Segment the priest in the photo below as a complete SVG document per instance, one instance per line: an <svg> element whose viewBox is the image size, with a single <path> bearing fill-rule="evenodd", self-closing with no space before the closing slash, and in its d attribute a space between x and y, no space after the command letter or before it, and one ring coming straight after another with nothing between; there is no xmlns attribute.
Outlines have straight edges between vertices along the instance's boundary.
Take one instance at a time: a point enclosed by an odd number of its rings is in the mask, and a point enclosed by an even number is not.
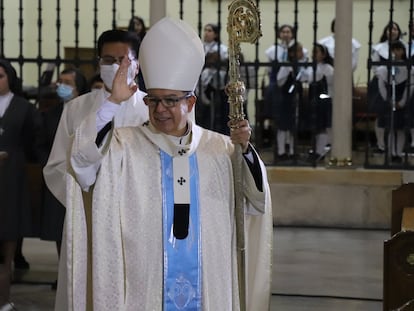
<svg viewBox="0 0 414 311"><path fill-rule="evenodd" d="M239 121L232 129L230 137L201 128L192 122L190 116L196 101L194 90L204 63L203 45L195 31L183 21L164 18L151 27L141 45L139 59L148 93L144 99L149 111L149 120L136 127L118 128L104 127L94 138L82 134L95 119L85 119L76 131L70 159L71 173L68 177L65 263L61 264L59 274L66 282L59 282L56 310L240 310L235 223L235 200L233 164L235 145L240 144L243 151L243 193L245 213L246 245L246 292L247 310L269 310L271 272L272 224L270 192L264 165L249 141L251 130L247 120ZM125 56L115 77L111 96L107 99L115 105L123 102L136 91L136 87L128 85L126 76L129 61Z"/></svg>

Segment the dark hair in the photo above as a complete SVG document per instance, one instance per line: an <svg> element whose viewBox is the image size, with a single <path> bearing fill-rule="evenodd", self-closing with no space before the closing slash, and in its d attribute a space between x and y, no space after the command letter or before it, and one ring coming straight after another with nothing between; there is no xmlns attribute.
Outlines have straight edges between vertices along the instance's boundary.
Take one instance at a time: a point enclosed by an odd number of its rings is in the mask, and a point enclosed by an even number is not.
<svg viewBox="0 0 414 311"><path fill-rule="evenodd" d="M293 45L288 48L288 59L290 62L294 62L300 60L297 57L297 53L298 49L304 50L303 49L303 45L299 42L296 41Z"/></svg>
<svg viewBox="0 0 414 311"><path fill-rule="evenodd" d="M208 26L212 28L213 32L216 34L216 38L215 36L214 41L219 41L220 29L218 25L213 23L207 23L204 27Z"/></svg>
<svg viewBox="0 0 414 311"><path fill-rule="evenodd" d="M292 36L294 39L296 31L294 27L288 24L284 24L282 25L278 28L278 38L280 38L280 34L281 32L284 28L288 28L290 29L292 33Z"/></svg>
<svg viewBox="0 0 414 311"><path fill-rule="evenodd" d="M21 79L17 77L17 75L16 71L9 61L5 59L0 59L0 65L4 70L8 78L8 82L9 88L11 92L17 95L21 95L22 91L22 83Z"/></svg>
<svg viewBox="0 0 414 311"><path fill-rule="evenodd" d="M140 39L134 34L128 31L120 30L116 29L114 30L109 30L104 32L99 36L97 44L98 54L100 56L101 56L102 50L105 43L122 42L130 45L131 49L135 52L137 58L140 44Z"/></svg>
<svg viewBox="0 0 414 311"><path fill-rule="evenodd" d="M74 74L75 78L76 89L77 89L79 95L85 94L85 93L89 92L89 89L86 77L84 75L79 69L73 68L68 68L70 69L65 69L59 74Z"/></svg>
<svg viewBox="0 0 414 311"><path fill-rule="evenodd" d="M91 88L94 83L97 82L103 82L102 77L101 79L100 73L97 73L91 77L88 82L89 89L90 88Z"/></svg>
<svg viewBox="0 0 414 311"><path fill-rule="evenodd" d="M134 16L130 19L127 30L131 32L132 32L136 33L135 28L135 21L137 21L142 25L142 29L140 33L138 33L139 38L142 40L146 33L146 27L144 21L141 17L137 16Z"/></svg>
<svg viewBox="0 0 414 311"><path fill-rule="evenodd" d="M397 27L398 31L398 35L397 40L399 40L401 36L401 29L397 22L389 21L385 27L384 26L383 32L380 38L380 42L384 42L389 40L387 35L387 31L391 29L395 25Z"/></svg>
<svg viewBox="0 0 414 311"><path fill-rule="evenodd" d="M333 19L331 23L331 32L334 33L335 31L335 19Z"/></svg>
<svg viewBox="0 0 414 311"><path fill-rule="evenodd" d="M334 65L334 61L327 48L325 45L319 43L315 43L314 46L314 48L319 48L321 51L325 56L323 59L323 62L331 65L332 66Z"/></svg>
<svg viewBox="0 0 414 311"><path fill-rule="evenodd" d="M399 49L403 50L404 51L403 55L403 59L407 59L406 50L406 48L403 42L399 40L395 40L395 41L390 42L390 50Z"/></svg>

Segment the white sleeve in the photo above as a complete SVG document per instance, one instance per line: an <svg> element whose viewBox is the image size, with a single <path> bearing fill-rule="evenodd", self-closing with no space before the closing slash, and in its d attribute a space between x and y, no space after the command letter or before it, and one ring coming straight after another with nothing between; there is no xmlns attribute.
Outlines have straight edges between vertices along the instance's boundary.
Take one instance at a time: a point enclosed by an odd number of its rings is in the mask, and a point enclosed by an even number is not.
<svg viewBox="0 0 414 311"><path fill-rule="evenodd" d="M102 159L111 139L112 130L109 132L105 143L102 147L98 148L95 142L97 134L96 125L96 115L90 115L84 119L80 125L76 130L74 134L70 158L70 165L74 173L76 180L84 191L88 191L90 186L95 183L96 177L101 164Z"/></svg>
<svg viewBox="0 0 414 311"><path fill-rule="evenodd" d="M222 44L220 44L220 56L221 60L222 60L228 59L229 55L228 57L228 50L227 46L226 46Z"/></svg>
<svg viewBox="0 0 414 311"><path fill-rule="evenodd" d="M304 69L300 78L300 81L303 82L309 82L309 83L313 81L313 70L312 66L311 66L304 68Z"/></svg>
<svg viewBox="0 0 414 311"><path fill-rule="evenodd" d="M324 64L324 65L320 67L322 67L321 73L322 75L321 80L324 75L326 78L327 84L329 85L333 85L334 73L334 69L331 65L327 64Z"/></svg>
<svg viewBox="0 0 414 311"><path fill-rule="evenodd" d="M70 160L71 148L73 144L74 136L76 130L84 119L91 120L88 132L83 133L95 141L97 133L96 128L96 117L97 99L91 92L76 98L65 104L56 132L47 163L43 169L43 173L46 185L55 197L66 207L66 193L67 175L71 174L70 167Z"/></svg>
<svg viewBox="0 0 414 311"><path fill-rule="evenodd" d="M380 59L379 53L378 52L375 46L372 48L371 55L371 60L376 62L377 61L381 60Z"/></svg>
<svg viewBox="0 0 414 311"><path fill-rule="evenodd" d="M70 148L72 140L72 134L69 129L71 128L68 119L71 119L68 115L68 105L65 105L55 136L52 148L46 165L43 169L43 173L46 185L55 197L66 207L66 184L67 160L68 152Z"/></svg>
<svg viewBox="0 0 414 311"><path fill-rule="evenodd" d="M114 104L108 101L104 102L100 110L90 115L83 119L80 125L76 130L73 139L72 148L70 156L70 165L75 175L77 181L84 191L88 190L90 186L94 184L103 158L107 151L112 138L112 130L108 133L103 141L103 144L98 147L95 142L98 134L98 119L102 119L101 127L113 119L113 128L132 126L136 126L148 120L148 109L142 99L147 93L138 91L127 101L119 105Z"/></svg>
<svg viewBox="0 0 414 311"><path fill-rule="evenodd" d="M379 92L381 96L384 101L387 100L387 89L385 81L387 80L388 71L386 67L387 66L378 66L376 71L376 75L378 80L378 86Z"/></svg>
<svg viewBox="0 0 414 311"><path fill-rule="evenodd" d="M283 86L286 82L289 76L292 71L292 67L284 66L282 66L279 70L277 74L277 84L279 87Z"/></svg>
<svg viewBox="0 0 414 311"><path fill-rule="evenodd" d="M371 60L372 62L376 62L380 61L380 57L379 53L376 48L376 46L374 46L371 51ZM378 65L372 65L371 68L373 70L374 74L375 74L378 67Z"/></svg>
<svg viewBox="0 0 414 311"><path fill-rule="evenodd" d="M333 80L333 68L331 65L327 64L323 63L325 64L318 64L316 68L316 81L320 81L325 75L327 82L327 84L332 84ZM313 72L313 67L308 67L304 72L307 78L308 83L309 82L313 82L314 75Z"/></svg>
<svg viewBox="0 0 414 311"><path fill-rule="evenodd" d="M96 122L97 132L98 132L109 122L113 119L115 115L119 110L121 106L121 105L113 103L106 99L102 105L100 107L97 112L96 118Z"/></svg>
<svg viewBox="0 0 414 311"><path fill-rule="evenodd" d="M359 49L355 50L352 54L352 70L355 71L357 67L358 63L359 53Z"/></svg>
<svg viewBox="0 0 414 311"><path fill-rule="evenodd" d="M248 165L246 160L243 160L242 163L243 185L244 185L243 191L246 198L246 212L251 215L257 215L265 213L266 198L269 194L267 193L268 189L266 186L268 182L266 169L264 164L252 146L250 151L255 154L258 161L254 164L260 166L260 169L262 189L258 189L256 182L251 170Z"/></svg>
<svg viewBox="0 0 414 311"><path fill-rule="evenodd" d="M352 70L355 71L358 64L359 56L359 51L361 47L361 45L356 39L352 38Z"/></svg>
<svg viewBox="0 0 414 311"><path fill-rule="evenodd" d="M274 45L270 46L270 47L266 49L265 54L270 62L274 60L275 58L275 45Z"/></svg>

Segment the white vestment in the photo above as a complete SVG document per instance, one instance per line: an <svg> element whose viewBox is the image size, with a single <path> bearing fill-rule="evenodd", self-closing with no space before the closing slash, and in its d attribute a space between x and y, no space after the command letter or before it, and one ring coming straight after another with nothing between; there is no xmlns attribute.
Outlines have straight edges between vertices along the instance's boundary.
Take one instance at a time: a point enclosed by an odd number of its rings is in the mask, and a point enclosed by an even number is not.
<svg viewBox="0 0 414 311"><path fill-rule="evenodd" d="M77 130L71 156L79 166L73 169L78 172L84 159L86 169L93 161L101 164L95 184L91 187L92 207L82 204L88 200L73 177L68 175L68 192L67 203L65 263L60 266L56 310L120 310L160 311L163 307L163 268L162 201L160 148L173 157L184 147L174 144L166 135L155 133L148 124L140 127L114 129L102 152L87 147L87 142L81 134L85 123ZM196 154L199 173L198 189L201 231L202 277L202 310L221 310L232 311L239 310L237 270L237 256L234 212L233 155L234 147L229 137L192 125L191 142L184 146L188 154ZM265 167L259 159L264 191L259 191L247 165L243 159L243 192L246 214L245 220L246 236L246 255L247 303L249 311L265 311L269 310L271 277L272 229L271 202ZM68 279L62 284L60 275Z"/></svg>
<svg viewBox="0 0 414 311"><path fill-rule="evenodd" d="M67 103L65 105L55 137L53 145L47 163L43 171L46 184L55 197L64 205L66 204L66 185L67 157L69 155L75 131L84 119L90 120L87 127L84 128L84 135L88 135L96 138L96 112L105 100L110 94L103 89L95 92L91 92L78 97ZM148 119L148 110L142 99L147 94L138 90L129 100L123 103L114 118L114 127L129 126L136 126Z"/></svg>

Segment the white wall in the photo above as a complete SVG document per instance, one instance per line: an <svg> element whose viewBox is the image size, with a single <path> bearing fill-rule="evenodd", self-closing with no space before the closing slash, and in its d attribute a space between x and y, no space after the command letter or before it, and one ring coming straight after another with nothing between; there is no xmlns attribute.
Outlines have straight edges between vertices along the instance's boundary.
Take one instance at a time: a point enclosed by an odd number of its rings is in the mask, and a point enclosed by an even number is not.
<svg viewBox="0 0 414 311"><path fill-rule="evenodd" d="M368 42L369 0L354 0L353 36L362 44L359 66L354 76L355 82L359 84L367 83L366 62L368 55ZM55 57L57 53L56 48L56 0L45 0L41 2L43 7L42 16L42 53L43 57ZM38 5L37 1L24 1L24 39L23 56L28 57L34 57L38 55L37 31ZM17 57L19 53L18 1L5 1L5 53L6 57ZM266 61L264 50L274 42L274 18L275 14L274 1L268 0L262 0L260 10L261 14L263 35L260 41L259 56L261 61ZM300 0L299 5L299 13L298 18L299 24L298 39L306 48L311 49L313 40L313 18L314 4L312 0ZM63 47L74 46L75 35L74 30L75 6L74 1L61 1L61 54L63 58ZM79 47L93 47L93 0L79 1L80 10L79 15L80 22ZM318 38L328 35L330 31L330 24L335 12L335 0L318 0ZM376 0L373 39L373 43L377 42L384 27L389 18L389 0ZM99 1L98 34L103 31L112 27L112 1ZM408 28L409 14L409 0L395 0L394 18L406 32ZM285 23L293 24L294 16L294 0L285 0L280 2L279 9L279 25ZM118 0L116 19L118 26L127 26L131 8L130 0ZM204 0L203 5L203 13L202 18L203 24L217 21L217 0ZM184 1L184 18L197 29L198 9L198 0ZM26 64L23 73L25 85L35 85L37 81L37 65ZM144 18L145 22L149 24L149 6L150 0L137 0L135 4L135 14ZM227 43L226 23L227 19L227 6L230 1L223 1L222 12L222 42ZM167 14L177 18L179 14L179 1L173 0L167 0ZM247 60L254 60L255 49L254 45L243 45L242 49Z"/></svg>
<svg viewBox="0 0 414 311"><path fill-rule="evenodd" d="M367 75L366 67L367 67L369 32L368 26L369 20L370 0L353 0L353 37L359 41L362 46L360 52L359 65L354 75L355 83L362 84L366 83ZM265 49L274 43L274 34L275 2L270 0L262 0L260 3L260 10L263 36L260 40L259 57L261 61L267 61L264 53ZM307 48L311 50L314 38L313 34L314 6L314 1L310 0L300 0L298 7L298 22L299 26L298 33L298 40ZM330 26L335 13L335 0L318 0L318 21L317 40L330 34ZM378 42L384 27L389 19L389 13L390 5L388 0L375 0L374 9L374 17L373 21L374 25L372 39L374 44ZM406 0L394 0L394 6L393 19L398 23L403 30L403 32L408 30L410 1ZM286 24L293 24L294 20L294 0L281 0L279 6L279 25ZM203 2L203 23L217 20L217 1L209 0ZM195 29L197 29L197 12L198 8L195 1L185 1L184 12L184 19L192 23ZM222 26L222 31L221 36L223 43L226 43L228 38L225 29L227 17L226 13L227 5L232 1L223 1ZM242 48L247 60L254 60L255 54L255 46L244 44ZM174 1L167 1L168 6L168 14L174 16L178 15L178 9ZM403 39L408 40L408 35Z"/></svg>

